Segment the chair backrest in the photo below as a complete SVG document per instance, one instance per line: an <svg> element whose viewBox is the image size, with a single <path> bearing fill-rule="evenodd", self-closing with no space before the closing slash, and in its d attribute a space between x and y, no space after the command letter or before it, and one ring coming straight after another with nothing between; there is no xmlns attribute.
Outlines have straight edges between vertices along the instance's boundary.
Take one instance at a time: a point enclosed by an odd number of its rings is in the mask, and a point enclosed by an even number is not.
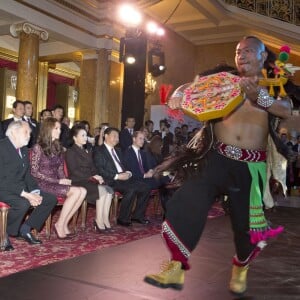
<svg viewBox="0 0 300 300"><path fill-rule="evenodd" d="M65 158L64 160L64 164L63 169L64 167L64 173L67 178L69 177L69 174L66 162Z"/></svg>
<svg viewBox="0 0 300 300"><path fill-rule="evenodd" d="M5 203L0 201L0 209L8 209L11 207L9 205Z"/></svg>

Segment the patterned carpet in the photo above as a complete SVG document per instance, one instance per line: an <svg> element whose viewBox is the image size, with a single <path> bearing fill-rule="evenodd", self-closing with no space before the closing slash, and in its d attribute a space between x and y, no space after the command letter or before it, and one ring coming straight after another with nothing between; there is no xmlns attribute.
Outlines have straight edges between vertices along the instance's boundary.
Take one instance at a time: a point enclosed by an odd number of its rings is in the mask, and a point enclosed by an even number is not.
<svg viewBox="0 0 300 300"><path fill-rule="evenodd" d="M154 214L152 205L149 205L146 216L152 222L148 225L134 224L130 227L114 226L115 232L107 234L99 234L94 231L92 224L95 214L95 208L91 206L88 209L87 225L85 231L78 229L78 233L73 239L67 240L61 240L57 239L52 229L52 233L50 241L46 239L44 230L39 234L39 238L43 241L43 245L29 245L24 241L10 238L15 250L10 252L0 252L0 278L14 273L46 265L63 260L69 259L89 253L103 248L110 247L122 244L147 237L156 234L160 233L162 217ZM222 209L217 202L210 212L209 218L220 216L224 214ZM54 224L60 210L54 213L52 225Z"/></svg>

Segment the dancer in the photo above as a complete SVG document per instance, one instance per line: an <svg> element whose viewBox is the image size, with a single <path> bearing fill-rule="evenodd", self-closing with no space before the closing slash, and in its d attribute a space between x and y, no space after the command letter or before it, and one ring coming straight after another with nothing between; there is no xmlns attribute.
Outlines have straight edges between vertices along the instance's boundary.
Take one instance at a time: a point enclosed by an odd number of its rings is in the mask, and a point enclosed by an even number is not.
<svg viewBox="0 0 300 300"><path fill-rule="evenodd" d="M270 96L267 91L258 85L258 77L260 77L264 62L267 57L264 44L256 37L250 36L242 39L237 46L235 58L236 66L241 77L240 86L245 95L241 104L227 116L210 123L211 133L206 129L202 131L209 134L199 142L208 146L198 150L199 156L205 158L199 160L197 174L186 180L167 204L166 217L162 225L162 234L171 253L171 260L160 273L146 276L144 281L158 287L166 288L183 289L185 271L190 268L188 259L195 248L202 234L209 210L218 195L228 195L230 211L236 254L233 259L232 275L229 286L230 291L236 294L241 294L246 291L248 266L266 244L266 238L278 235L284 228L271 229L265 219L262 206L263 191L266 184L266 149L269 132L268 119L269 114L275 115L281 118L287 118L291 113L290 102L285 100L277 100ZM180 108L181 95L175 95L169 102L170 108L175 109ZM206 140L209 135L213 139L210 141Z"/></svg>

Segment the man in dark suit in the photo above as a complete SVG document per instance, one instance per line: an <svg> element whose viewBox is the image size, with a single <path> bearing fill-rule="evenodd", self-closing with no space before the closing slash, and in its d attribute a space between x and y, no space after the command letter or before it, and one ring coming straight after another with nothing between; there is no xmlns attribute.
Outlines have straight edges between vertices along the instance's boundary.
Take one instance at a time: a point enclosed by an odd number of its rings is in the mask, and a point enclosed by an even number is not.
<svg viewBox="0 0 300 300"><path fill-rule="evenodd" d="M122 193L123 197L121 201L121 205L119 215L117 222L119 225L126 226L130 226L132 222L137 222L142 224L146 224L150 222L145 217L145 213L151 189L145 184L132 178L132 173L125 168L125 164L120 150L114 148L119 143L119 131L115 128L107 128L104 132L104 144L95 147L94 156L94 162L99 174L104 178L104 182L115 190ZM131 218L131 214L135 198L136 198L136 206Z"/></svg>
<svg viewBox="0 0 300 300"><path fill-rule="evenodd" d="M24 102L20 100L17 100L13 102L13 109L12 107L13 117L11 118L9 118L2 121L2 126L4 135L10 123L14 121L23 120L23 118L25 111Z"/></svg>
<svg viewBox="0 0 300 300"><path fill-rule="evenodd" d="M153 178L154 171L148 167L146 156L146 153L141 149L143 146L145 137L143 131L135 131L133 135L132 141L132 145L126 150L124 156L126 164L126 168L132 173L132 178L143 182L147 184L152 189L157 189L160 185L159 181Z"/></svg>
<svg viewBox="0 0 300 300"><path fill-rule="evenodd" d="M132 141L132 136L134 132L135 120L135 118L131 117L127 117L125 124L126 125L124 129L120 131L119 140L121 149L124 154L125 152L130 145L131 147Z"/></svg>
<svg viewBox="0 0 300 300"><path fill-rule="evenodd" d="M133 141L132 146L129 147L125 153L125 157L126 165L127 169L132 172L132 177L135 179L145 183L153 190L159 189L159 197L164 211L166 211L166 204L170 197L172 190L168 189L165 185L171 181L171 177L168 175L164 176L154 177L154 170L150 166L149 162L151 161L153 156L149 152L145 152L142 148L144 144L145 134L141 131L136 131L133 135Z"/></svg>
<svg viewBox="0 0 300 300"><path fill-rule="evenodd" d="M71 146L71 142L69 137L70 129L66 124L62 122L64 115L64 110L63 106L56 104L52 109L52 116L58 120L61 124L61 128L60 141L64 148L66 149L70 147Z"/></svg>
<svg viewBox="0 0 300 300"><path fill-rule="evenodd" d="M33 107L31 102L29 101L24 101L24 105L25 111L23 118L24 121L28 122L29 126L30 126L31 132L30 140L27 146L29 147L27 148L31 148L35 145L37 138L38 132L38 128L37 121L33 118L32 117L33 111Z"/></svg>
<svg viewBox="0 0 300 300"><path fill-rule="evenodd" d="M8 214L7 229L8 236L17 236L25 240L30 244L41 244L41 241L37 239L31 233L32 228L40 230L42 226L56 204L56 196L42 192L31 175L30 170L28 150L27 145L30 138L30 128L27 122L23 121L14 121L9 124L6 134L7 138L0 140L0 197L1 201L7 203L10 207ZM7 235L5 250L9 251L14 249ZM21 224L30 207L34 207L33 211L23 224Z"/></svg>

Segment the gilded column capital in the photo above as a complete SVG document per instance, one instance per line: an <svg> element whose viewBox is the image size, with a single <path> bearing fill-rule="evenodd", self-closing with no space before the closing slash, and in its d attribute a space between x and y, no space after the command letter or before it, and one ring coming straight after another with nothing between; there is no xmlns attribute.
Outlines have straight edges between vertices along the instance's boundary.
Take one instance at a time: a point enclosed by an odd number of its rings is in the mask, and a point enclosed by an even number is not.
<svg viewBox="0 0 300 300"><path fill-rule="evenodd" d="M48 32L44 29L33 24L26 22L22 23L20 23L12 24L10 27L10 32L13 37L18 37L21 32L23 32L29 35L29 34L33 34L39 37L39 39L43 40L44 41L48 40L48 36L49 36Z"/></svg>

